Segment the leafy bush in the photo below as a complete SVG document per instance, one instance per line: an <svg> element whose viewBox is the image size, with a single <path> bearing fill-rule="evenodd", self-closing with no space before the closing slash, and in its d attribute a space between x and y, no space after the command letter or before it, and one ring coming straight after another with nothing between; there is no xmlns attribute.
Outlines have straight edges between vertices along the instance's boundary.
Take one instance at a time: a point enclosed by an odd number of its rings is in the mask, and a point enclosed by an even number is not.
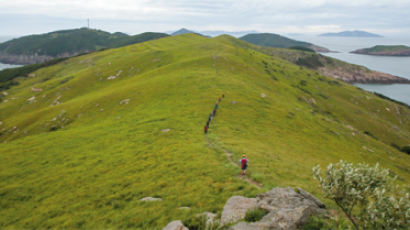
<svg viewBox="0 0 410 230"><path fill-rule="evenodd" d="M255 222L261 220L268 212L264 209L258 208L254 208L256 209L249 210L246 212L245 219L246 222Z"/></svg>
<svg viewBox="0 0 410 230"><path fill-rule="evenodd" d="M403 229L410 223L410 207L409 194L402 191L393 191L392 183L396 178L391 177L390 172L386 169L380 169L377 163L374 167L364 164L359 164L355 166L344 161L341 161L335 165L331 164L328 166L324 178L320 174L320 167L316 165L313 169L314 178L318 180L322 189L327 197L333 200L341 209L352 223L356 229Z"/></svg>
<svg viewBox="0 0 410 230"><path fill-rule="evenodd" d="M405 153L410 154L410 146L405 146L401 148L401 151Z"/></svg>
<svg viewBox="0 0 410 230"><path fill-rule="evenodd" d="M312 55L304 57L300 57L296 62L297 65L304 66L312 69L316 69L324 66L321 62L318 55L312 54Z"/></svg>
<svg viewBox="0 0 410 230"><path fill-rule="evenodd" d="M407 153L405 154L410 154L410 146L405 146L401 147L394 143L392 143L391 146L402 152Z"/></svg>
<svg viewBox="0 0 410 230"><path fill-rule="evenodd" d="M298 50L302 51L311 52L315 53L316 52L312 49L306 47L300 46L292 46L294 47L290 47L290 49Z"/></svg>

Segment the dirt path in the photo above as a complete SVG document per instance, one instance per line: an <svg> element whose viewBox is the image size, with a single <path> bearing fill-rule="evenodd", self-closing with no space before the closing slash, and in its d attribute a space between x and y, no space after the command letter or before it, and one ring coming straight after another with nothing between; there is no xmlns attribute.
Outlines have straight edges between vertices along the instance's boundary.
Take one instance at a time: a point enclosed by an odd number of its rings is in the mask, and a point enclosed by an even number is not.
<svg viewBox="0 0 410 230"><path fill-rule="evenodd" d="M243 180L247 181L249 184L253 185L258 188L262 188L262 184L248 177L248 175L239 175L238 177ZM238 168L240 168L239 164L235 163L235 162L232 158L232 154L228 151L225 149L221 147L225 154L229 162L233 165ZM217 150L207 136L206 135L206 139L208 144L210 148L212 148L217 151Z"/></svg>

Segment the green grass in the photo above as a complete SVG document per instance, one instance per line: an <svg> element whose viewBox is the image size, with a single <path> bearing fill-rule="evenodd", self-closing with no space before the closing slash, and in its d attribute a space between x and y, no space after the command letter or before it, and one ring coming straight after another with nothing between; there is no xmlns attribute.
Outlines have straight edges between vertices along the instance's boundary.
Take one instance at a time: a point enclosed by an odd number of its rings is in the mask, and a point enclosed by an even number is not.
<svg viewBox="0 0 410 230"><path fill-rule="evenodd" d="M250 44L228 36L208 38L192 34L186 34L85 55L69 59L58 64L37 70L36 77L18 79L20 84L9 89L0 106L0 213L0 228L116 228L160 229L173 219L186 220L204 211L220 212L228 198L233 195L254 196L275 186L298 186L322 198L320 190L312 177L311 168L317 164L323 166L342 159L354 162L379 163L397 173L400 183L408 185L410 177L408 169L410 156L399 151L390 145L404 146L409 144L410 110L406 107L365 92L345 83L321 76L317 72L300 67L280 58L266 55ZM244 151L248 155L250 177L264 185L260 190L238 178L239 170L230 164L221 148L229 150L238 161ZM219 107L218 114L211 124L209 136L218 148L210 147L203 134L203 127L217 99L223 92L225 96ZM145 196L162 197L163 201L147 203L138 201ZM40 92L32 92L31 87L44 89ZM110 76L117 75L120 70L120 75L112 80L106 80ZM177 209L183 206L191 207L189 211ZM35 95L35 102L26 101ZM324 200L331 207L335 207L330 201ZM365 135L365 130L374 136Z"/></svg>

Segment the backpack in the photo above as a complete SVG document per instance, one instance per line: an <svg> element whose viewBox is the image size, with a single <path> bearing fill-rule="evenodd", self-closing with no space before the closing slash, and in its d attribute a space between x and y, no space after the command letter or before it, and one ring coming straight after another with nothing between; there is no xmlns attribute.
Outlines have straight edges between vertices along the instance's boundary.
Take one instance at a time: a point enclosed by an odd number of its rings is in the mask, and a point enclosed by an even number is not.
<svg viewBox="0 0 410 230"><path fill-rule="evenodd" d="M241 164L242 168L245 168L247 165L247 159L246 158L242 158L241 160Z"/></svg>

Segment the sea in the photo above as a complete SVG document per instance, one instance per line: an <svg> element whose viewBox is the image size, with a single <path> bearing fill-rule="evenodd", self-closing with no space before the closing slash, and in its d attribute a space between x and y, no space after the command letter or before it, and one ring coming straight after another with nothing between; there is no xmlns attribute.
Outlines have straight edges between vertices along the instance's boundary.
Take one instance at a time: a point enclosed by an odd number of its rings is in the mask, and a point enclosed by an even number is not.
<svg viewBox="0 0 410 230"><path fill-rule="evenodd" d="M355 37L326 37L307 35L291 35L290 38L302 41L306 41L329 49L337 52L331 53L322 53L324 55L338 59L349 63L361 65L373 70L387 73L404 78L410 79L410 57L400 57L378 56L355 54L349 53L352 51L358 49L371 47L377 45L405 45L410 46L410 37L405 38L395 37L373 37L369 38ZM355 84L356 86L366 90L379 93L391 98L405 103L410 105L410 84Z"/></svg>
<svg viewBox="0 0 410 230"><path fill-rule="evenodd" d="M331 57L354 64L362 65L370 69L391 74L397 76L410 79L410 57L399 57L377 56L354 54L348 52L358 49L365 48L377 45L405 45L410 46L410 38L388 37L375 38L341 37L325 37L309 35L289 35L290 38L302 41L306 41L329 49L336 52L322 54ZM379 93L391 98L405 103L410 105L410 84L355 84L356 86L369 91ZM0 70L7 68L19 67L16 65L12 65L0 63ZM0 37L0 42L5 41L6 37Z"/></svg>

